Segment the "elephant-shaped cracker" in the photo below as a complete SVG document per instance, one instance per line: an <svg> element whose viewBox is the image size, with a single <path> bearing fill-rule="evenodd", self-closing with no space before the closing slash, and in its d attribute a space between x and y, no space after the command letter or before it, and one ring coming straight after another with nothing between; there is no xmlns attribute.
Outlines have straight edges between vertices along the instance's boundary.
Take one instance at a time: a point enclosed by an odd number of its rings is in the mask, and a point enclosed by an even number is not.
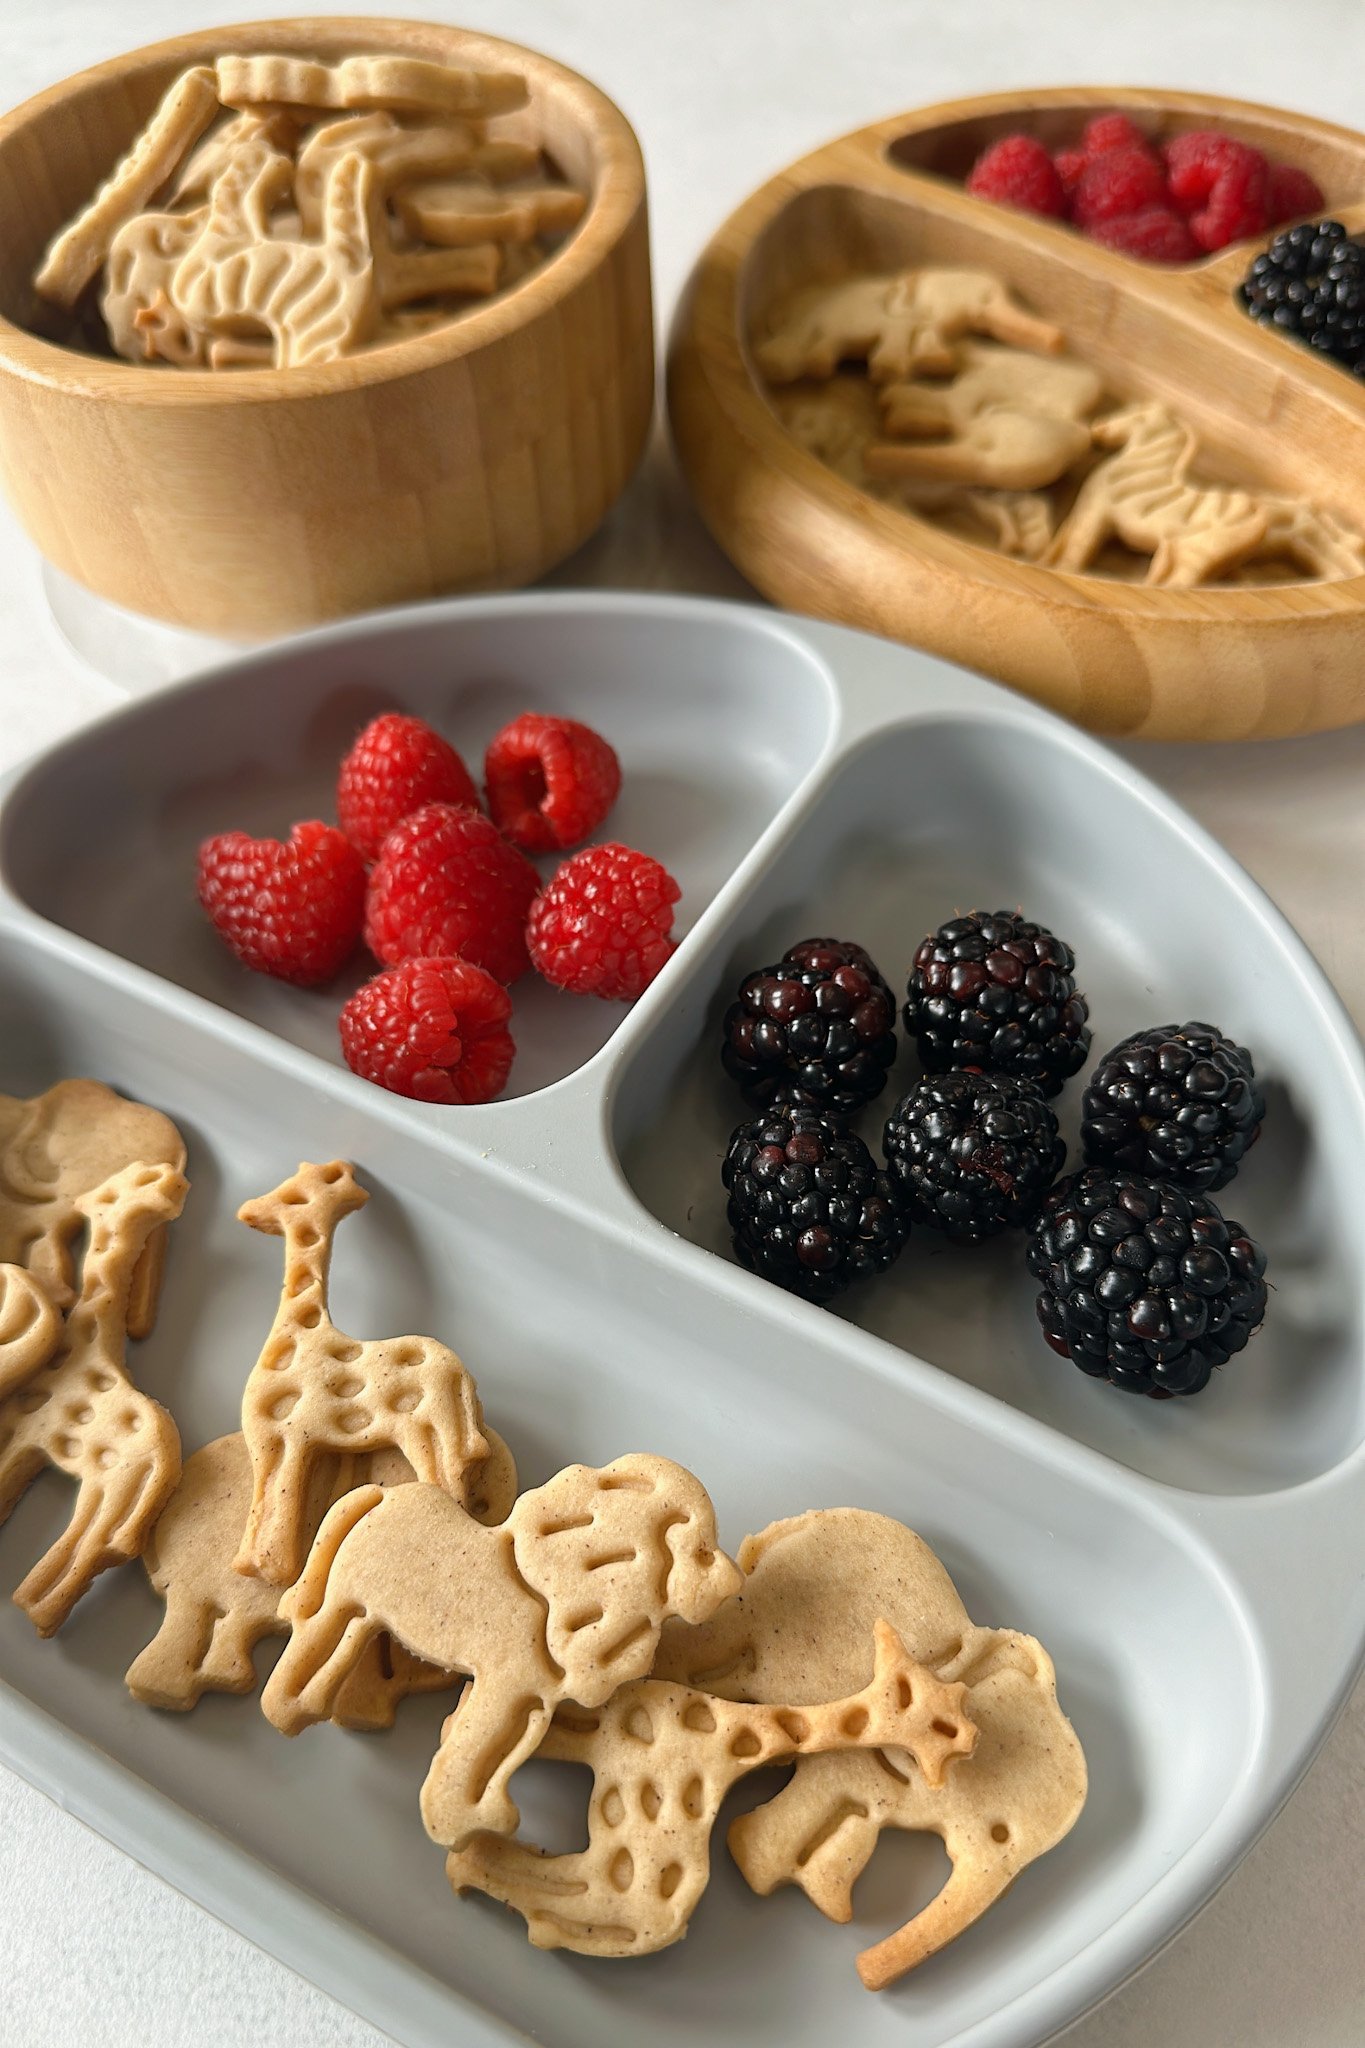
<svg viewBox="0 0 1365 2048"><path fill-rule="evenodd" d="M941 1894L900 1930L858 1957L859 1974L870 1989L885 1987L957 1936L998 1899L1021 1869L1067 1835L1084 1805L1088 1778L1081 1747L1056 1701L1054 1666L1032 1637L973 1626L944 1568L920 1538L890 1518L854 1509L810 1512L745 1539L738 1554L744 1594L699 1628L670 1623L661 1640L654 1673L738 1700L826 1701L865 1676L871 1618L886 1617L913 1655L946 1682L966 1685L965 1711L979 1732L970 1762L955 1766L939 1787L891 1753L805 1758L777 1797L731 1824L727 1843L749 1884L761 1894L794 1882L833 1920L851 1919L851 1892L884 1827L935 1832L943 1838L953 1871Z"/></svg>
<svg viewBox="0 0 1365 2048"><path fill-rule="evenodd" d="M753 345L758 368L771 383L784 384L803 377L830 377L842 361L865 360L873 382L881 383L921 373L947 375L957 366L957 345L966 335L982 335L1023 348L1056 355L1065 346L1062 330L1027 313L995 274L961 269L914 269L804 287L783 303L769 321L767 334Z"/></svg>
<svg viewBox="0 0 1365 2048"><path fill-rule="evenodd" d="M418 1477L460 1497L467 1474L489 1457L477 1389L456 1354L433 1338L415 1335L364 1341L350 1338L332 1323L328 1307L328 1278L333 1237L340 1221L369 1200L347 1163L335 1161L323 1165L305 1163L280 1187L242 1206L238 1217L253 1228L285 1239L284 1285L272 1327L243 1393L242 1424L253 1472L253 1493L234 1567L279 1589L293 1585L303 1567L316 1522L310 1519L312 1467L320 1456L396 1449Z"/></svg>
<svg viewBox="0 0 1365 2048"><path fill-rule="evenodd" d="M940 482L1029 492L1056 482L1091 453L1088 419L1102 398L1101 380L1092 369L1071 359L1048 359L1016 349L963 343L958 372L949 383L899 382L882 388L882 421L887 434L901 438L872 443L864 456L868 475L882 481Z"/></svg>
<svg viewBox="0 0 1365 2048"><path fill-rule="evenodd" d="M927 1787L942 1787L950 1763L971 1754L977 1733L964 1708L964 1686L943 1681L908 1658L894 1629L879 1621L874 1634L872 1681L840 1701L810 1706L733 1703L692 1687L649 1678L620 1687L596 1714L561 1707L539 1753L547 1758L584 1764L592 1770L587 1849L557 1855L486 1832L447 1857L447 1874L456 1892L479 1889L523 1914L532 1945L615 1959L650 1954L681 1939L709 1878L711 1834L723 1799L733 1784L752 1770L800 1756L889 1747Z"/></svg>
<svg viewBox="0 0 1365 2048"><path fill-rule="evenodd" d="M293 1634L262 1695L267 1718L289 1734L331 1715L339 1686L380 1629L417 1658L474 1679L446 1726L422 1792L422 1819L434 1841L460 1849L478 1829L514 1834L519 1818L507 1788L515 1769L537 1750L556 1706L569 1699L589 1709L600 1707L620 1685L648 1675L663 1623L670 1615L701 1622L741 1585L739 1571L718 1547L712 1502L694 1476L669 1460L641 1454L621 1457L603 1469L572 1466L519 1498L506 1522L494 1530L479 1524L450 1494L430 1485L358 1489L337 1503L324 1519L305 1570L281 1605Z"/></svg>
<svg viewBox="0 0 1365 2048"><path fill-rule="evenodd" d="M232 1569L252 1495L252 1464L241 1432L234 1432L202 1447L186 1460L180 1482L143 1548L143 1561L153 1587L167 1605L162 1625L125 1674L129 1690L144 1704L171 1711L189 1711L207 1690L242 1695L255 1689L254 1649L264 1637L288 1635L278 1588ZM373 1729L392 1725L398 1702L410 1692L444 1689L459 1682L454 1675L427 1665L378 1637L341 1688L331 1718L349 1728ZM310 1539L330 1504L360 1484L397 1485L413 1481L412 1469L396 1450L317 1459L308 1493ZM485 1424L490 1456L463 1473L464 1503L475 1518L492 1526L505 1519L516 1497L516 1470L508 1446Z"/></svg>
<svg viewBox="0 0 1365 2048"><path fill-rule="evenodd" d="M175 1166L147 1163L128 1166L92 1192L78 1196L76 1208L90 1222L79 1297L68 1315L57 1354L24 1386L0 1402L0 1523L47 1463L77 1480L78 1490L68 1526L13 1595L43 1637L55 1633L100 1572L137 1556L180 1475L180 1438L169 1412L134 1386L124 1365L130 1288L150 1233L179 1215L189 1185Z"/></svg>

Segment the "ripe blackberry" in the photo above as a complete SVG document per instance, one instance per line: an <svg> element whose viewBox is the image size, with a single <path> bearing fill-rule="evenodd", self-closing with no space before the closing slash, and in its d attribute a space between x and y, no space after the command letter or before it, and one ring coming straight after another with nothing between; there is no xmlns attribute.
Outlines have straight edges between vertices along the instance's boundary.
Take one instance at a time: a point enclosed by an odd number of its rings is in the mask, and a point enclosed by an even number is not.
<svg viewBox="0 0 1365 2048"><path fill-rule="evenodd" d="M889 987L867 953L853 942L815 937L792 946L777 964L754 971L742 982L722 1026L722 1063L749 1103L760 1109L785 1101L847 1114L880 1094L895 1055L895 1002Z"/></svg>
<svg viewBox="0 0 1365 2048"><path fill-rule="evenodd" d="M1054 1096L1085 1061L1090 1041L1086 998L1075 990L1073 950L1046 928L1015 913L974 911L947 922L922 942L915 954L904 1013L906 1031L915 1038L922 1066L931 1074L966 1066L1034 1081L1045 1096Z"/></svg>
<svg viewBox="0 0 1365 2048"><path fill-rule="evenodd" d="M1209 1024L1192 1022L1153 1028L1130 1036L1112 1049L1093 1069L1082 1101L1082 1146L1086 1162L1124 1169L1199 1191L1214 1191L1225 1186L1259 1133L1265 1105L1249 1053Z"/></svg>
<svg viewBox="0 0 1365 2048"><path fill-rule="evenodd" d="M953 1242L972 1244L1032 1220L1066 1157L1055 1114L1033 1083L1008 1076L961 1070L922 1079L894 1108L885 1126L884 1146L893 1183L912 1220L940 1228Z"/></svg>
<svg viewBox="0 0 1365 2048"><path fill-rule="evenodd" d="M910 1225L897 1203L887 1173L876 1165L864 1141L847 1130L841 1117L786 1104L736 1128L721 1171L729 1195L728 1214L736 1256L750 1270L811 1301L824 1304L856 1280L888 1269L902 1250Z"/></svg>
<svg viewBox="0 0 1365 2048"><path fill-rule="evenodd" d="M1263 1321L1267 1298L1263 1255L1239 1223L1225 1219L1211 1197L1129 1174L1089 1166L1053 1188L1032 1228L1026 1252L1030 1271L1042 1285L1035 1308L1047 1343L1089 1375L1106 1379L1117 1388L1160 1398L1197 1393L1206 1385L1214 1368L1242 1349Z"/></svg>
<svg viewBox="0 0 1365 2048"><path fill-rule="evenodd" d="M1252 262L1238 293L1250 316L1307 344L1360 376L1365 378L1365 246L1349 237L1344 227L1334 219L1300 224L1277 236Z"/></svg>

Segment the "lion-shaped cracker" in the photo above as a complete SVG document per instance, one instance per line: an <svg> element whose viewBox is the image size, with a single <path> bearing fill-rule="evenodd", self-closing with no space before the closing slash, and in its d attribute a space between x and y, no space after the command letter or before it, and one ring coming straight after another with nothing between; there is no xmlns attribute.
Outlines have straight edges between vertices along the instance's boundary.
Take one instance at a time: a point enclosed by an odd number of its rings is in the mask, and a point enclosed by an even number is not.
<svg viewBox="0 0 1365 2048"><path fill-rule="evenodd" d="M175 1424L165 1409L133 1386L124 1362L130 1292L136 1267L152 1231L179 1215L189 1185L176 1166L135 1163L76 1201L76 1208L91 1226L81 1271L81 1292L66 1321L60 1350L25 1386L0 1403L0 1523L47 1463L77 1479L79 1488L67 1528L13 1595L44 1637L58 1629L98 1574L137 1555L180 1474L180 1444Z"/></svg>
<svg viewBox="0 0 1365 2048"><path fill-rule="evenodd" d="M635 1453L600 1469L573 1465L522 1496L501 1528L482 1527L448 1493L428 1485L358 1489L333 1506L322 1524L306 1568L281 1606L294 1632L262 1694L267 1718L289 1735L331 1715L338 1688L376 1631L384 1630L415 1657L474 1679L446 1726L423 1788L421 1813L429 1835L448 1848L461 1848L478 1829L514 1834L519 1816L507 1788L514 1771L538 1748L556 1706L567 1700L599 1708L620 1685L648 1674L663 1623L670 1615L702 1621L738 1588L739 1572L717 1545L713 1504L692 1473L664 1458Z"/></svg>
<svg viewBox="0 0 1365 2048"><path fill-rule="evenodd" d="M842 361L865 360L874 383L904 379L921 372L946 376L956 368L958 341L973 334L1048 354L1058 354L1065 344L1062 330L1021 308L1001 278L987 272L933 267L804 287L784 302L769 319L767 335L755 341L754 352L761 373L773 383L787 383L806 376L830 377Z"/></svg>
<svg viewBox="0 0 1365 2048"><path fill-rule="evenodd" d="M890 1754L820 1757L801 1760L791 1781L775 1798L731 1823L728 1844L749 1884L763 1895L794 1882L834 1921L852 1918L852 1889L885 1826L938 1833L946 1846L953 1872L940 1895L904 1927L858 1957L859 1974L868 1988L884 1988L963 1932L1002 1894L1021 1870L1067 1835L1083 1808L1088 1778L1080 1745L1056 1701L1054 1666L1033 1637L973 1626L945 1570L920 1537L890 1518L857 1509L807 1512L745 1539L737 1557L745 1580L742 1595L700 1628L668 1624L656 1659L655 1674L738 1700L790 1699L800 1706L838 1696L866 1674L869 1619L884 1616L899 1632L912 1655L946 1682L965 1685L965 1711L979 1732L974 1752L937 1786Z"/></svg>
<svg viewBox="0 0 1365 2048"><path fill-rule="evenodd" d="M822 1753L890 1747L928 1787L942 1787L949 1764L971 1754L977 1732L964 1710L964 1686L941 1680L908 1658L895 1631L880 1621L874 1630L872 1681L842 1700L810 1706L732 1703L699 1689L651 1678L622 1686L596 1715L561 1708L538 1754L587 1766L593 1773L586 1850L557 1854L486 1833L447 1857L447 1875L457 1893L476 1888L522 1914L532 1945L615 1959L650 1954L682 1939L709 1878L711 1834L723 1799L737 1780L757 1768Z"/></svg>
<svg viewBox="0 0 1365 2048"><path fill-rule="evenodd" d="M242 1695L255 1690L254 1649L266 1637L288 1635L289 1623L279 1614L280 1589L232 1570L252 1495L251 1461L240 1431L202 1446L186 1461L180 1482L143 1548L143 1563L154 1588L167 1604L162 1626L125 1674L129 1689L142 1703L168 1711L189 1711L207 1690ZM460 1682L378 1637L342 1687L331 1718L345 1727L371 1729L392 1726L397 1703L410 1692L444 1689ZM358 1484L390 1486L413 1481L413 1471L395 1450L317 1460L310 1489L310 1539L328 1507ZM465 1504L478 1521L493 1525L506 1519L516 1495L516 1471L508 1446L485 1424L490 1457L465 1472Z"/></svg>
<svg viewBox="0 0 1365 2048"><path fill-rule="evenodd" d="M279 1588L293 1586L308 1554L311 1468L322 1454L397 1450L418 1477L459 1498L467 1475L490 1456L477 1390L456 1354L435 1339L417 1335L365 1341L350 1338L333 1324L328 1307L328 1278L334 1233L342 1218L364 1206L369 1196L344 1161L321 1165L305 1163L277 1189L240 1207L238 1218L250 1227L284 1239L284 1283L274 1321L244 1390L241 1420L253 1470L253 1494L234 1568Z"/></svg>
<svg viewBox="0 0 1365 2048"><path fill-rule="evenodd" d="M186 1159L185 1144L174 1124L159 1111L126 1098L93 1079L68 1079L29 1099L0 1094L0 1261L24 1267L61 1310L74 1300L72 1244L86 1220L79 1201L125 1166L139 1162L168 1164L183 1172ZM147 1335L153 1325L165 1255L166 1231L154 1228L132 1280L129 1296L128 1334L136 1339Z"/></svg>
<svg viewBox="0 0 1365 2048"><path fill-rule="evenodd" d="M1091 453L1088 417L1100 402L1103 384L1092 368L1070 359L1048 359L1016 349L963 343L960 368L950 383L897 382L881 389L883 425L887 434L904 438L874 443L865 453L867 474L880 480L941 482L1028 492L1056 482Z"/></svg>

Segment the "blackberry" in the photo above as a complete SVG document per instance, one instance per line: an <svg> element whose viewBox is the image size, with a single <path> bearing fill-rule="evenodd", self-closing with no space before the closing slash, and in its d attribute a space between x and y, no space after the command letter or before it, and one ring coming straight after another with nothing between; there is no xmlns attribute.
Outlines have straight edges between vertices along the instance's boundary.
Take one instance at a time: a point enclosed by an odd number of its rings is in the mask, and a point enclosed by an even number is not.
<svg viewBox="0 0 1365 2048"><path fill-rule="evenodd" d="M893 1183L912 1220L939 1228L955 1243L972 1244L1032 1220L1066 1157L1055 1114L1034 1084L1008 1076L961 1070L922 1079L894 1108L885 1126L884 1146Z"/></svg>
<svg viewBox="0 0 1365 2048"><path fill-rule="evenodd" d="M723 1021L722 1064L754 1108L764 1109L782 1101L846 1113L873 1099L882 1089L895 1054L895 1002L890 989L868 954L854 942L815 938L793 945L777 964L757 970L745 977Z"/></svg>
<svg viewBox="0 0 1365 2048"><path fill-rule="evenodd" d="M1116 1388L1160 1398L1197 1393L1207 1384L1214 1368L1242 1349L1263 1321L1267 1298L1263 1255L1239 1223L1225 1219L1211 1197L1133 1175L1089 1166L1053 1188L1031 1230L1027 1250L1028 1269L1042 1285L1035 1308L1047 1343L1089 1375L1106 1379Z"/></svg>
<svg viewBox="0 0 1365 2048"><path fill-rule="evenodd" d="M1092 1070L1083 1099L1081 1140L1086 1161L1121 1168L1198 1191L1216 1191L1227 1184L1260 1131L1265 1105L1249 1053L1206 1022L1191 1022L1137 1032L1113 1048Z"/></svg>
<svg viewBox="0 0 1365 2048"><path fill-rule="evenodd" d="M1298 225L1277 236L1253 261L1238 292L1251 317L1310 346L1365 378L1365 246L1349 237L1339 221L1325 220Z"/></svg>
<svg viewBox="0 0 1365 2048"><path fill-rule="evenodd" d="M740 1126L733 1133L722 1169L722 1180L729 1193L728 1217L736 1253L743 1266L812 1302L826 1303L853 1281L888 1269L901 1251L909 1231L886 1172L877 1166L863 1141L847 1130L842 1118L799 1106L785 1105Z"/></svg>
<svg viewBox="0 0 1365 2048"><path fill-rule="evenodd" d="M931 1073L969 1066L1033 1081L1050 1098L1084 1063L1090 1043L1086 997L1075 990L1073 950L1046 928L1015 913L974 911L947 922L922 942L915 955L903 1014L907 1032L915 1038L922 1066Z"/></svg>

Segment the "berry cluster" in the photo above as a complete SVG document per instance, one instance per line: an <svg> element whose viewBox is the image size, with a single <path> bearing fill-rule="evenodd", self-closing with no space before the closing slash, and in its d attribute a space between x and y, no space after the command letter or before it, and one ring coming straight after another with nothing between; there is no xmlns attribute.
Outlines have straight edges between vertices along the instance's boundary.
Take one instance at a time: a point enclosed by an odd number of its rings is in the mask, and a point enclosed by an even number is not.
<svg viewBox="0 0 1365 2048"><path fill-rule="evenodd" d="M1182 263L1318 210L1323 195L1311 175L1293 166L1273 164L1253 146L1211 129L1190 130L1155 145L1128 115L1110 112L1087 123L1078 146L1051 154L1037 138L1021 133L1004 136L981 153L968 176L967 189L979 196L1069 223L1093 240L1151 262Z"/></svg>
<svg viewBox="0 0 1365 2048"><path fill-rule="evenodd" d="M1120 1042L1094 1067L1082 1103L1083 1168L1059 1183L1066 1150L1051 1100L1085 1062L1091 1038L1070 946L1020 913L969 911L923 939L910 972L903 1020L924 1072L884 1120L884 1169L848 1121L881 1093L896 1053L894 1004L886 981L861 945L828 938L806 939L743 979L722 1023L721 1065L760 1114L733 1132L721 1171L735 1253L743 1265L808 1300L826 1304L852 1282L887 1271L917 1224L969 1247L1011 1229L1026 1229L1028 1268L1041 1285L1036 1311L1048 1344L1088 1374L1157 1398L1197 1392L1260 1326L1266 1303L1263 1256L1241 1224L1225 1219L1210 1195L1229 1181L1260 1130L1265 1102L1247 1051L1204 1022L1152 1027Z"/></svg>
<svg viewBox="0 0 1365 2048"><path fill-rule="evenodd" d="M231 831L203 841L198 858L198 900L221 936L243 965L305 987L333 978L362 939L385 969L350 996L339 1017L343 1054L354 1071L397 1093L436 1103L491 1100L505 1086L514 1053L507 986L532 968L559 990L623 1001L639 996L675 948L671 923L680 888L657 861L616 842L589 846L561 863L546 883L527 855L563 850L593 834L621 789L619 762L605 739L577 721L525 713L497 734L484 757L486 814L465 763L447 741L419 718L387 712L364 728L339 768L336 827L312 820L295 826L287 843Z"/></svg>
<svg viewBox="0 0 1365 2048"><path fill-rule="evenodd" d="M1239 290L1241 301L1253 318L1302 342L1365 379L1365 244L1349 236L1340 222L1330 220L1303 223L1276 237L1267 249L1255 257Z"/></svg>

